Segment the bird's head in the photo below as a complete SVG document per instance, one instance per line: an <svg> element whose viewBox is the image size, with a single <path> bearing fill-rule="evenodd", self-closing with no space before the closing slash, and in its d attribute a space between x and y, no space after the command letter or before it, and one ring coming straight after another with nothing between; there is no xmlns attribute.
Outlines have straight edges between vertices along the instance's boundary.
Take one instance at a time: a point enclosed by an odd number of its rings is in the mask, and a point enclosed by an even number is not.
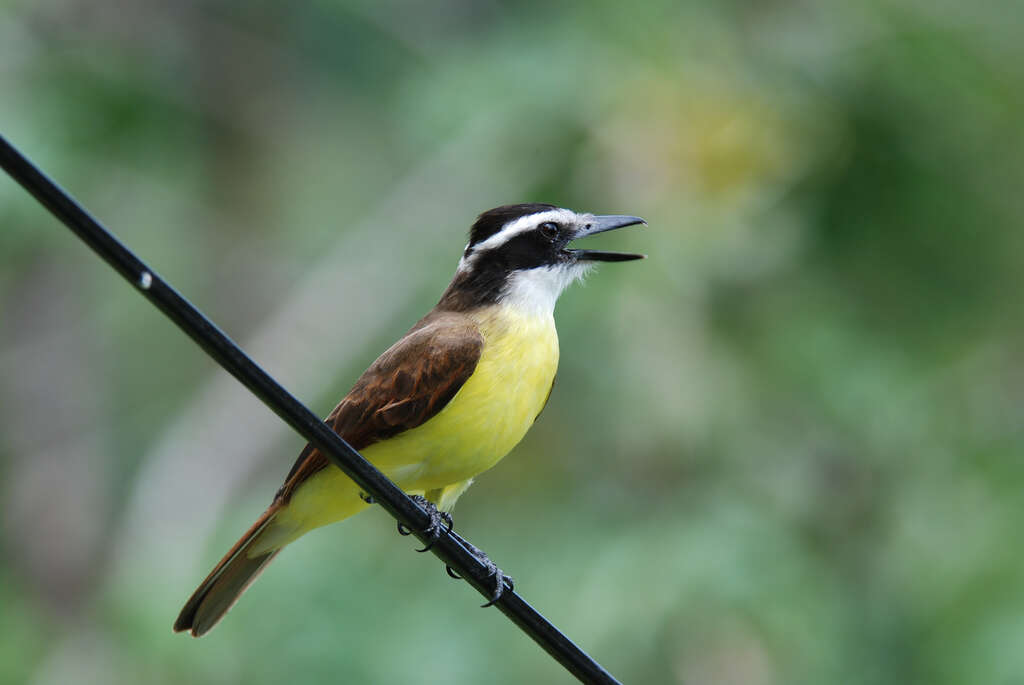
<svg viewBox="0 0 1024 685"><path fill-rule="evenodd" d="M471 228L469 241L452 282L442 299L441 305L460 309L502 303L549 313L561 292L571 283L584 275L597 262L640 260L645 255L570 248L569 243L577 239L618 228L647 223L639 217L623 215L596 215L576 212L546 204L518 204L498 207L482 213Z"/></svg>

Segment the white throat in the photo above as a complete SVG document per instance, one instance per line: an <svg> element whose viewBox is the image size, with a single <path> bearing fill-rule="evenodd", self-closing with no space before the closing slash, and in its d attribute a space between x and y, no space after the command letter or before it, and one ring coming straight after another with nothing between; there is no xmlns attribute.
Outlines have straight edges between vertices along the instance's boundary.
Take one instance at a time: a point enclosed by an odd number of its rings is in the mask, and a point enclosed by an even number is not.
<svg viewBox="0 0 1024 685"><path fill-rule="evenodd" d="M560 294L575 281L581 278L591 269L592 265L583 263L568 265L548 266L513 272L509 277L498 300L499 304L511 307L527 315L542 316L552 316L555 304Z"/></svg>

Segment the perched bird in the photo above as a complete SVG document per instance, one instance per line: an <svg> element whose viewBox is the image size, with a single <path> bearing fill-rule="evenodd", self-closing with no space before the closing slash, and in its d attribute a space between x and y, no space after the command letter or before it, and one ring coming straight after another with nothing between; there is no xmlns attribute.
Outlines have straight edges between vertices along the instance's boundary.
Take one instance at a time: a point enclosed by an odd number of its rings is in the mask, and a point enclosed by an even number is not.
<svg viewBox="0 0 1024 685"><path fill-rule="evenodd" d="M477 218L453 279L436 306L369 367L325 420L332 428L407 493L420 495L447 513L477 475L497 464L523 437L547 402L555 377L560 351L552 312L559 294L599 261L631 261L644 255L568 248L570 240L645 222L636 216L580 214L548 204L516 204L491 209ZM224 615L253 580L284 547L312 529L355 515L368 506L357 485L314 447L306 445L270 505L191 595L174 624L174 631L190 631L196 638L208 632Z"/></svg>

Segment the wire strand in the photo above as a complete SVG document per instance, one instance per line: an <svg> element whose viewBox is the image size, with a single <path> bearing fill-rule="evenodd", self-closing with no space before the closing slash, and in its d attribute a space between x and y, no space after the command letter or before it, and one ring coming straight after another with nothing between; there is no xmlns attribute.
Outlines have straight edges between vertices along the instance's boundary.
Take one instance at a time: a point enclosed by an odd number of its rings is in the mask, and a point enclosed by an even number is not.
<svg viewBox="0 0 1024 685"><path fill-rule="evenodd" d="M429 516L399 488L258 365L209 319L150 268L2 136L0 136L0 166L54 216L60 220L223 367L298 433L316 447L398 521L426 544L431 541L423 532L429 524ZM494 605L551 656L584 683L619 684L616 679L524 600L506 580L504 591ZM494 590L490 569L468 550L469 543L453 532L435 541L430 550L489 600Z"/></svg>

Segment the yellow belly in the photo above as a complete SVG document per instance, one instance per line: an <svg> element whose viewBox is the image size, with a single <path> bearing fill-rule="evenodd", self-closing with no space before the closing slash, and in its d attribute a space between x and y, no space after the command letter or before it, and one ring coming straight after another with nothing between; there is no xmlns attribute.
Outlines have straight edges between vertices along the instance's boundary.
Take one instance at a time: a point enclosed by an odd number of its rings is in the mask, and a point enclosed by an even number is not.
<svg viewBox="0 0 1024 685"><path fill-rule="evenodd" d="M521 440L546 402L557 368L559 352L556 330L552 316L524 316L508 308L491 307L473 316L485 341L480 359L474 372L445 408L422 425L364 449L362 454L407 492L427 492L465 481L492 467ZM279 513L275 522L290 532L278 539L282 545L309 530L349 516L364 508L356 487L340 470L331 466L315 474L295 492L287 507Z"/></svg>

